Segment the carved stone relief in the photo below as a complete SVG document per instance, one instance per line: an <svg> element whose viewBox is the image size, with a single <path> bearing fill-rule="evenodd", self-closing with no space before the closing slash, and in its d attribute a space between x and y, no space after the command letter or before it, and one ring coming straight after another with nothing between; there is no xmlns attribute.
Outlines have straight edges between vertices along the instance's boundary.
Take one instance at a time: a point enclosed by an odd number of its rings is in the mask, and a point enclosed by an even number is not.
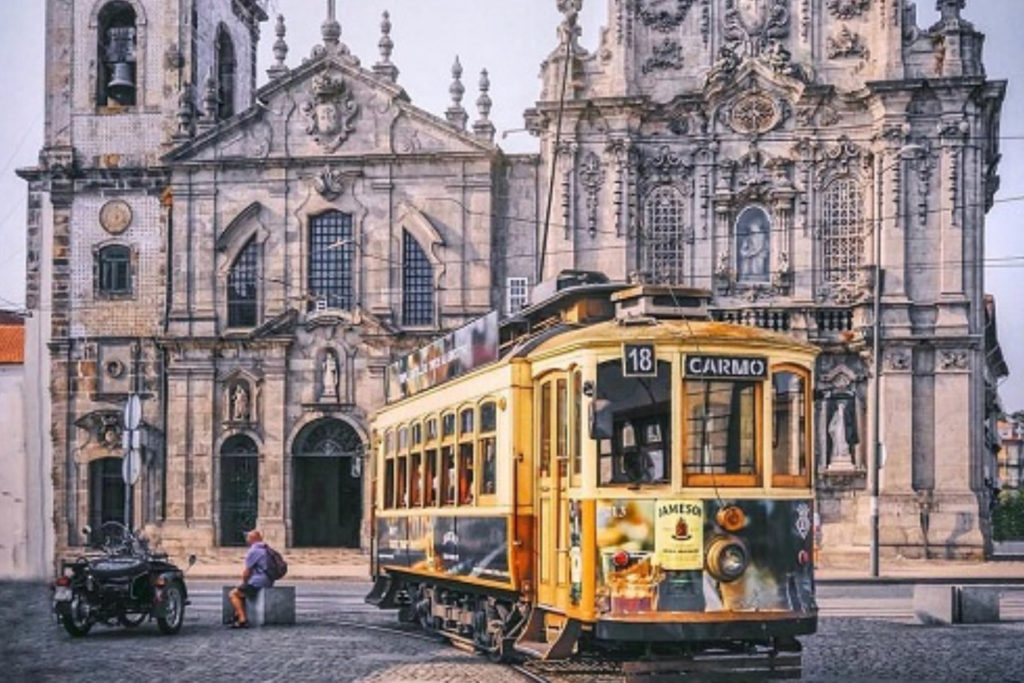
<svg viewBox="0 0 1024 683"><path fill-rule="evenodd" d="M868 49L860 35L851 31L845 24L835 35L829 37L826 42L826 54L829 59L858 58L868 58Z"/></svg>
<svg viewBox="0 0 1024 683"><path fill-rule="evenodd" d="M870 4L870 0L826 0L826 7L831 14L839 19L848 20L859 16L869 8Z"/></svg>
<svg viewBox="0 0 1024 683"><path fill-rule="evenodd" d="M695 0L637 0L637 13L642 23L656 31L665 32L670 32L684 22L688 12Z"/></svg>
<svg viewBox="0 0 1024 683"><path fill-rule="evenodd" d="M344 174L339 170L327 166L316 175L312 180L314 189L327 201L332 201L344 193Z"/></svg>
<svg viewBox="0 0 1024 683"><path fill-rule="evenodd" d="M909 372L912 368L912 349L904 347L898 347L887 350L884 357L886 370L894 372Z"/></svg>
<svg viewBox="0 0 1024 683"><path fill-rule="evenodd" d="M590 150L584 157L579 174L580 181L586 193L587 209L587 224L590 235L595 236L597 229L598 201L598 194L605 180L604 166L596 153Z"/></svg>
<svg viewBox="0 0 1024 683"><path fill-rule="evenodd" d="M742 95L726 108L725 115L728 125L736 132L747 135L757 135L769 132L781 124L787 117L787 108L783 103L772 98L762 92L755 91Z"/></svg>
<svg viewBox="0 0 1024 683"><path fill-rule="evenodd" d="M772 42L788 37L790 19L789 0L727 0L723 20L723 37L726 45L746 56L755 57L761 54Z"/></svg>
<svg viewBox="0 0 1024 683"><path fill-rule="evenodd" d="M312 100L305 102L302 106L302 111L308 122L306 132L327 152L334 152L344 143L355 129L354 122L360 112L359 105L355 102L345 81L340 77L335 78L331 74L323 73L313 78L312 85Z"/></svg>
<svg viewBox="0 0 1024 683"><path fill-rule="evenodd" d="M676 41L666 38L659 44L655 44L652 48L652 55L646 59L642 66L643 73L647 74L653 71L660 70L677 70L683 68L683 63L682 46Z"/></svg>
<svg viewBox="0 0 1024 683"><path fill-rule="evenodd" d="M939 366L942 371L966 371L969 366L969 357L967 351L961 350L941 350L939 356Z"/></svg>

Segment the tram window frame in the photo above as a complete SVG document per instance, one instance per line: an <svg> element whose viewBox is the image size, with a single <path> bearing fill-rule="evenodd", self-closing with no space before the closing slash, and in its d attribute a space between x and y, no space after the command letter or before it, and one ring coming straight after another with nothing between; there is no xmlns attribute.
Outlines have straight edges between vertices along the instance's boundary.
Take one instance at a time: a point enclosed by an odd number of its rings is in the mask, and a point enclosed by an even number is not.
<svg viewBox="0 0 1024 683"><path fill-rule="evenodd" d="M423 442L423 422L415 422L411 428L411 444L414 446L420 446Z"/></svg>
<svg viewBox="0 0 1024 683"><path fill-rule="evenodd" d="M684 486L729 487L761 487L764 468L763 451L764 409L763 404L764 380L702 379L683 379L683 408L684 438L682 452L683 480ZM752 451L750 459L751 472L714 471L708 468L704 471L697 469L691 458L691 447L699 442L701 430L694 427L705 417L695 416L694 409L698 404L693 400L693 396L704 396L702 403L706 403L708 397L729 390L729 408L711 418L727 417L729 421L725 425L725 431L738 430L738 437L726 436L724 467L729 467L729 459L733 457L739 458L741 465L746 459L743 452L744 441L748 441ZM744 401L742 394L737 398L737 391L743 392L750 389L749 403L750 415L744 415L742 407L737 411L732 404L735 400ZM753 417L753 422L750 435L744 434L743 420ZM743 440L737 445L735 456L727 451L733 447L728 443L733 437ZM732 421L737 414L740 421L735 427ZM718 467L713 460L710 467Z"/></svg>
<svg viewBox="0 0 1024 683"><path fill-rule="evenodd" d="M383 507L386 509L395 509L395 471L394 432L390 429L385 432L383 442L384 463L383 492Z"/></svg>
<svg viewBox="0 0 1024 683"><path fill-rule="evenodd" d="M621 356L598 362L595 401L603 402L602 410L607 411L613 433L610 437L597 439L598 453L596 479L598 487L661 488L671 486L674 448L673 425L674 400L672 387L674 382L676 361L663 357L655 357L655 374L649 377L628 377L623 374ZM633 405L625 399L645 395L650 398L650 402ZM637 385L632 389L627 389L630 384Z"/></svg>
<svg viewBox="0 0 1024 683"><path fill-rule="evenodd" d="M424 451L424 479L425 483L424 496L424 507L438 507L440 499L440 488L441 484L438 467L438 448L431 448Z"/></svg>
<svg viewBox="0 0 1024 683"><path fill-rule="evenodd" d="M468 407L459 409L458 426L459 430L458 439L457 486L456 496L458 505L473 505L477 497L475 489L475 433L476 415L475 407Z"/></svg>
<svg viewBox="0 0 1024 683"><path fill-rule="evenodd" d="M583 375L581 369L577 368L571 372L570 399L571 412L570 423L570 482L572 486L580 486L582 482L582 456L584 433L583 404L582 400L583 394Z"/></svg>
<svg viewBox="0 0 1024 683"><path fill-rule="evenodd" d="M456 505L456 487L457 479L455 453L455 443L449 443L444 445L440 449L440 460L441 488L439 502L439 507L451 507Z"/></svg>
<svg viewBox="0 0 1024 683"><path fill-rule="evenodd" d="M436 416L426 419L425 424L425 440L428 442L436 440L439 436L438 427L438 419Z"/></svg>
<svg viewBox="0 0 1024 683"><path fill-rule="evenodd" d="M497 493L497 416L498 408L497 401L490 399L486 399L479 404L479 430L477 439L480 462L479 493L481 501L492 499Z"/></svg>
<svg viewBox="0 0 1024 683"><path fill-rule="evenodd" d="M790 363L783 363L772 367L770 375L772 434L771 467L773 487L790 488L808 488L811 484L813 441L812 421L813 417L813 399L811 373L807 368ZM775 376L785 374L793 375L802 382L802 419L798 419L798 425L802 425L802 436L793 445L802 444L803 448L797 459L803 469L803 473L781 472L777 462L782 453L779 449L782 444L780 437L780 410L777 402L778 394ZM788 392L792 397L795 392ZM792 455L789 458L792 463Z"/></svg>
<svg viewBox="0 0 1024 683"><path fill-rule="evenodd" d="M396 508L404 509L409 507L409 485L408 456L404 453L399 453L396 458L395 479L396 483L395 498Z"/></svg>
<svg viewBox="0 0 1024 683"><path fill-rule="evenodd" d="M454 411L445 413L441 415L441 436L442 440L452 438L455 436L456 430L456 415Z"/></svg>
<svg viewBox="0 0 1024 683"><path fill-rule="evenodd" d="M547 478L551 476L551 460L553 447L551 430L552 422L551 410L554 379L550 378L543 381L540 388L539 412L538 421L540 442L538 452L538 460L537 469L541 478Z"/></svg>
<svg viewBox="0 0 1024 683"><path fill-rule="evenodd" d="M555 455L558 471L558 476L563 479L569 475L569 446L570 440L569 431L570 427L569 412L569 386L568 379L563 376L555 379Z"/></svg>
<svg viewBox="0 0 1024 683"><path fill-rule="evenodd" d="M416 451L410 454L410 463L409 468L410 484L409 488L410 494L409 508L418 508L423 507L423 452Z"/></svg>

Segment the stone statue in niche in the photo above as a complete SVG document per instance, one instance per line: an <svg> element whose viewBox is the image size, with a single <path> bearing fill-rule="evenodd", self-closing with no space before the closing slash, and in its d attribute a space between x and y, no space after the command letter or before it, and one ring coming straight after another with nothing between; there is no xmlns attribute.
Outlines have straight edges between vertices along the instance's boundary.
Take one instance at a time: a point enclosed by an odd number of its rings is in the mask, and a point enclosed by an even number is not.
<svg viewBox="0 0 1024 683"><path fill-rule="evenodd" d="M230 412L232 421L248 421L250 418L250 408L249 393L244 383L240 383L235 384L231 398L231 408Z"/></svg>
<svg viewBox="0 0 1024 683"><path fill-rule="evenodd" d="M741 282L767 282L770 276L769 269L771 246L771 224L767 213L759 207L749 207L740 214L736 224L737 279Z"/></svg>
<svg viewBox="0 0 1024 683"><path fill-rule="evenodd" d="M853 467L853 450L859 442L856 417L854 410L854 399L850 396L839 395L831 398L828 405L827 438L828 467L841 469Z"/></svg>
<svg viewBox="0 0 1024 683"><path fill-rule="evenodd" d="M338 377L339 371L337 358L333 351L328 350L324 355L322 365L322 398L338 399Z"/></svg>

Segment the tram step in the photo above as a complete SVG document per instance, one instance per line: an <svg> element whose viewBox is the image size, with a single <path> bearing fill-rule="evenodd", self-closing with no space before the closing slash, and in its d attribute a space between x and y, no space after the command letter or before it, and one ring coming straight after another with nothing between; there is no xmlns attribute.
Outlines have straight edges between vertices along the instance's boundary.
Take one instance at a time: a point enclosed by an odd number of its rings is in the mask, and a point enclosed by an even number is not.
<svg viewBox="0 0 1024 683"><path fill-rule="evenodd" d="M540 608L535 608L530 617L530 621L515 645L515 649L523 654L540 660L564 659L572 655L579 637L582 630L582 624L577 620L570 618L566 618L561 627L551 640L540 640L545 636L544 623L544 611Z"/></svg>

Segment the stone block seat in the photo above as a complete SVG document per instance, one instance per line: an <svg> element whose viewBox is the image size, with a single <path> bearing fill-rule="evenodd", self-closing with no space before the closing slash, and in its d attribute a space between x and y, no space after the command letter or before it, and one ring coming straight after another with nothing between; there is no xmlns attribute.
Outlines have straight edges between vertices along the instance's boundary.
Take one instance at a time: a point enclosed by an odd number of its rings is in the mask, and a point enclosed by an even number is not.
<svg viewBox="0 0 1024 683"><path fill-rule="evenodd" d="M994 623L1000 621L1000 597L1006 587L995 585L963 584L919 584L914 586L913 607L916 618L923 624L965 624Z"/></svg>
<svg viewBox="0 0 1024 683"><path fill-rule="evenodd" d="M296 605L295 598L295 586L272 586L274 587L261 589L255 597L246 599L246 613L248 623L252 626L277 625L290 625L295 624ZM231 622L234 612L229 599L229 593L235 586L223 586L222 591L222 621L226 624Z"/></svg>

